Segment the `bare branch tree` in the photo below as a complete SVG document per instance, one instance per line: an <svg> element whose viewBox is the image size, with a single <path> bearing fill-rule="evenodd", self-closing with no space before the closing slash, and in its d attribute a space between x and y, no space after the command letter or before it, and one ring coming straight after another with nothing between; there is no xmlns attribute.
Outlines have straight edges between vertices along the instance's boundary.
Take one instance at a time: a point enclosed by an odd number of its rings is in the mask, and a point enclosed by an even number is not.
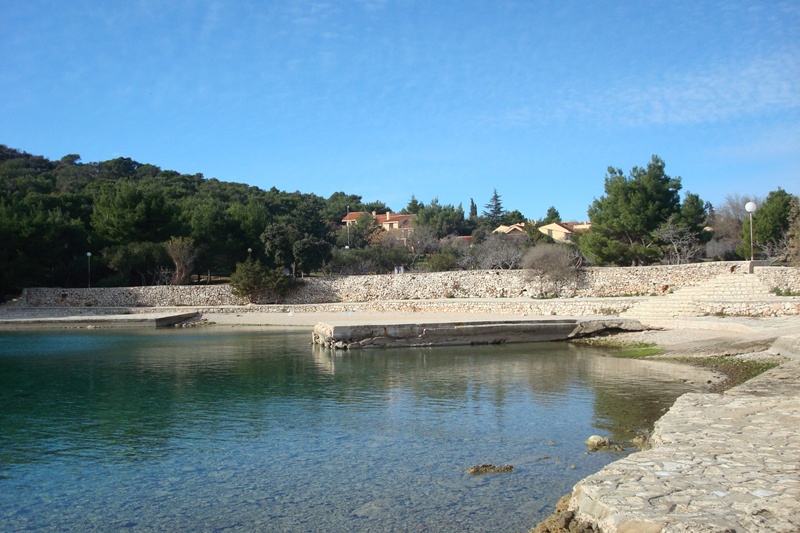
<svg viewBox="0 0 800 533"><path fill-rule="evenodd" d="M550 292L556 295L560 293L564 285L578 278L579 272L578 265L582 258L579 252L572 246L564 244L544 243L532 248L526 253L522 263L522 268L526 270L527 279L542 278L550 283L552 287Z"/></svg>
<svg viewBox="0 0 800 533"><path fill-rule="evenodd" d="M707 245L709 256L717 256L724 257L731 256L742 241L740 234L747 215L744 207L747 202L753 201L759 206L763 204L763 198L733 194L726 196L724 203L713 210L713 214L710 218L709 224L713 229L713 238Z"/></svg>
<svg viewBox="0 0 800 533"><path fill-rule="evenodd" d="M654 232L654 237L665 244L664 249L664 258L668 264L682 264L689 263L695 260L702 254L704 246L700 240L687 226L680 224L676 224L671 217L667 222L663 224Z"/></svg>
<svg viewBox="0 0 800 533"><path fill-rule="evenodd" d="M465 270L472 270L480 268L479 262L478 245L474 245L466 250L457 257L457 262L460 269Z"/></svg>
<svg viewBox="0 0 800 533"><path fill-rule="evenodd" d="M153 277L153 285L167 285L171 284L173 277L173 272L170 270L162 266L158 266L155 270Z"/></svg>
<svg viewBox="0 0 800 533"><path fill-rule="evenodd" d="M510 239L498 234L493 234L488 237L477 247L479 266L483 269L512 269L520 267L523 256L523 243L514 239Z"/></svg>
<svg viewBox="0 0 800 533"><path fill-rule="evenodd" d="M788 231L782 231L780 238L771 240L765 243L755 243L760 249L765 259L770 262L770 264L789 261L791 255L790 236Z"/></svg>
<svg viewBox="0 0 800 533"><path fill-rule="evenodd" d="M183 285L188 281L193 269L194 262L198 255L199 251L195 246L193 238L183 237L173 237L163 245L175 265L175 270L171 280L171 284L176 285Z"/></svg>
<svg viewBox="0 0 800 533"><path fill-rule="evenodd" d="M789 263L793 266L800 266L800 198L795 197L792 201L792 206L790 216L789 245L789 250L790 254Z"/></svg>
<svg viewBox="0 0 800 533"><path fill-rule="evenodd" d="M406 241L408 248L412 255L412 263L416 264L424 255L438 251L439 243L436 233L432 228L425 226L418 226L407 236Z"/></svg>

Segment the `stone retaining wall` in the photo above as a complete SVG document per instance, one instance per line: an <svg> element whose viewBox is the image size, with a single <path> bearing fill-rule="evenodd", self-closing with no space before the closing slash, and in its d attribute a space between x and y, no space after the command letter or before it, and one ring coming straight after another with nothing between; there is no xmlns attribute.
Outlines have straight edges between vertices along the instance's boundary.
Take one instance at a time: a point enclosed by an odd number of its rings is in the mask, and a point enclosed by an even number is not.
<svg viewBox="0 0 800 533"><path fill-rule="evenodd" d="M211 285L207 286L157 286L79 289L43 288L30 288L23 291L21 304L32 307L164 307L226 305L247 305L247 300L233 296L228 285Z"/></svg>
<svg viewBox="0 0 800 533"><path fill-rule="evenodd" d="M746 272L750 267L749 262L716 262L685 265L634 267L594 267L581 270L573 281L557 286L543 276L533 276L527 271L467 271L315 278L306 278L292 295L282 300L282 304L308 304L346 302L419 301L442 299L455 300L477 298L534 300L555 294L563 298L597 298L658 295L699 284L718 275L733 271ZM168 307L189 306L193 307L243 305L249 303L244 299L233 296L228 285L198 285L79 289L33 288L24 291L21 305L36 307ZM765 285L800 292L800 268L760 267L754 270L755 274L763 278ZM541 305L546 306L558 300L543 299ZM268 297L255 303L271 303Z"/></svg>
<svg viewBox="0 0 800 533"><path fill-rule="evenodd" d="M796 297L791 298L776 298L768 300L754 302L736 301L704 301L699 304L698 315L704 315L714 316L755 317L764 318L788 316L796 316L800 315L800 299Z"/></svg>
<svg viewBox="0 0 800 533"><path fill-rule="evenodd" d="M523 299L496 299L474 300L464 299L402 300L377 300L372 302L327 304L271 305L251 305L246 308L247 312L267 312L288 313L325 312L342 313L371 311L380 312L394 312L461 313L536 316L576 316L599 315L616 315L628 309L643 298L623 298L577 299L549 299L545 300ZM226 312L237 308L220 308L209 312Z"/></svg>
<svg viewBox="0 0 800 533"><path fill-rule="evenodd" d="M746 271L749 267L749 262L717 262L685 265L634 267L592 267L581 270L574 280L556 285L547 278L518 270L464 271L425 273L409 273L401 275L376 275L321 278L309 278L301 289L287 299L286 303L311 303L325 301L342 301L357 302L377 300L397 300L451 298L512 298L519 297L538 298L556 296L569 298L578 297L604 297L656 295L695 285L731 270ZM793 271L794 281L800 285L800 272L796 269L784 269Z"/></svg>
<svg viewBox="0 0 800 533"><path fill-rule="evenodd" d="M800 295L800 268L761 267L756 267L754 270L755 274L759 276L764 285L772 289L779 289L782 291L789 291L796 295Z"/></svg>

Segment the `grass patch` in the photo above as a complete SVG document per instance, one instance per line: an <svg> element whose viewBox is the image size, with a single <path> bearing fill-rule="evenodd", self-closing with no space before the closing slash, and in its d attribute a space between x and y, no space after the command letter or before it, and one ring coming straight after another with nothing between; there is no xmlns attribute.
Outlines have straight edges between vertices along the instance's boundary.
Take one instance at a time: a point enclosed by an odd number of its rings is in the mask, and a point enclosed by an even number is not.
<svg viewBox="0 0 800 533"><path fill-rule="evenodd" d="M800 292L794 291L790 289L782 289L778 287L773 287L770 292L778 296L792 297L793 296L800 296Z"/></svg>
<svg viewBox="0 0 800 533"><path fill-rule="evenodd" d="M610 355L614 357L623 358L644 358L661 354L665 351L651 343L623 341L613 336L602 337L590 337L578 339L573 339L572 342L598 347L610 349Z"/></svg>
<svg viewBox="0 0 800 533"><path fill-rule="evenodd" d="M709 369L724 375L725 379L711 388L711 392L722 392L745 382L767 371L780 365L780 361L772 360L752 360L730 357L720 356L716 357L694 358L674 358L673 360L692 365Z"/></svg>
<svg viewBox="0 0 800 533"><path fill-rule="evenodd" d="M624 349L619 352L614 354L614 357L623 358L644 358L661 354L665 350L652 346L642 346L640 347L635 347Z"/></svg>

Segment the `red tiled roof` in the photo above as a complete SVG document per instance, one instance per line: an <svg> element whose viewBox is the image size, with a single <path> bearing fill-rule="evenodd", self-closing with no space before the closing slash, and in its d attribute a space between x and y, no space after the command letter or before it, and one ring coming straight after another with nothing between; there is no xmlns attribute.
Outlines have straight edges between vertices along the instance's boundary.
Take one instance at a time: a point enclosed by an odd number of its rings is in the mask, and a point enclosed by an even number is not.
<svg viewBox="0 0 800 533"><path fill-rule="evenodd" d="M399 226L406 224L412 219L414 215L407 215L388 212L384 214L378 214L372 213L379 224L384 225L391 223L395 223ZM364 212L349 212L342 220L343 223L355 222L358 218L364 214Z"/></svg>
<svg viewBox="0 0 800 533"><path fill-rule="evenodd" d="M559 225L567 227L571 231L577 233L589 233L591 224L588 222L564 222ZM581 225L583 227L577 227Z"/></svg>
<svg viewBox="0 0 800 533"><path fill-rule="evenodd" d="M567 232L570 233L574 231L573 227L567 224L558 222L553 222L552 225L555 225L561 228ZM547 226L542 226L545 227Z"/></svg>
<svg viewBox="0 0 800 533"><path fill-rule="evenodd" d="M348 221L355 221L365 212L361 212L355 211L353 212L349 212L342 220L342 222L346 223Z"/></svg>
<svg viewBox="0 0 800 533"><path fill-rule="evenodd" d="M383 224L389 222L402 222L407 221L412 219L413 215L406 215L393 213L389 212L384 215L379 215L376 217L379 222Z"/></svg>

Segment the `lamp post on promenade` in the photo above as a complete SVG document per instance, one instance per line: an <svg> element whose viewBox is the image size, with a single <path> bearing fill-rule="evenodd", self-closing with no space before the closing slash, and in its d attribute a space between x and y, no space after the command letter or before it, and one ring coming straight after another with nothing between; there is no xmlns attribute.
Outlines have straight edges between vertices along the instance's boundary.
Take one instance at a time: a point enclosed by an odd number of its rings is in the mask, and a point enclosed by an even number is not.
<svg viewBox="0 0 800 533"><path fill-rule="evenodd" d="M250 261L251 260L252 248L249 248L247 249L248 253L248 261Z"/></svg>
<svg viewBox="0 0 800 533"><path fill-rule="evenodd" d="M350 232L349 228L350 224L349 217L349 204L347 207L346 225L347 233L347 244L346 249L349 250L350 248Z"/></svg>
<svg viewBox="0 0 800 533"><path fill-rule="evenodd" d="M753 213L756 211L757 207L756 203L751 201L745 204L745 209L749 214L750 236L751 257L751 261L755 260L754 259L754 241L753 218Z"/></svg>
<svg viewBox="0 0 800 533"><path fill-rule="evenodd" d="M87 252L86 254L87 258L87 288L91 288L91 258L92 254L91 252Z"/></svg>

